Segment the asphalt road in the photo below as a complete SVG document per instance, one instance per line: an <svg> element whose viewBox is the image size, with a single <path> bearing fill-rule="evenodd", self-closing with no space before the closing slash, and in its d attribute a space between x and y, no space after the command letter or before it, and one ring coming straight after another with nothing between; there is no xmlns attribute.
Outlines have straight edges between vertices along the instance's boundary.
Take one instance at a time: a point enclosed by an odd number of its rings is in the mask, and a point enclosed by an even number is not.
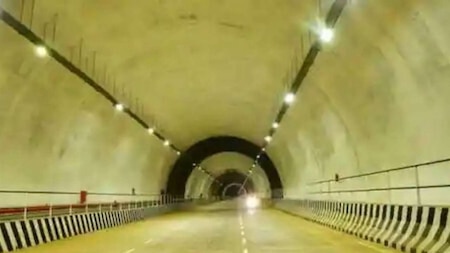
<svg viewBox="0 0 450 253"><path fill-rule="evenodd" d="M220 253L224 252L237 253L275 253L280 252L287 253L296 252L319 253L343 253L362 252L366 253L396 252L377 245L362 241L350 236L281 212L276 210L258 210L252 213L245 210L240 211L223 208L216 210L212 208L190 212L169 214L136 223L71 238L19 251L25 253L96 253L100 252L111 253L146 253L150 252L167 253Z"/></svg>

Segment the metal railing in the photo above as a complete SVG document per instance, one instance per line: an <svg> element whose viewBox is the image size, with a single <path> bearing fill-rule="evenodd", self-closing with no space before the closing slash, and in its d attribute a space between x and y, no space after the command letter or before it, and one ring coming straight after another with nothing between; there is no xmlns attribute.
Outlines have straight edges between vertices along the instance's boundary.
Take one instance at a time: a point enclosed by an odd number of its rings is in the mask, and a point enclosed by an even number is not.
<svg viewBox="0 0 450 253"><path fill-rule="evenodd" d="M105 201L67 204L61 203L51 203L51 199L56 195L72 196L80 193L68 192L57 192L35 191L12 191L0 190L0 202L3 194L21 196L26 195L26 199L30 201L21 205L15 205L0 207L0 221L37 218L76 214L100 212L150 208L182 203L189 201L181 197L177 197L170 195L140 194L125 194L103 193L89 193L89 197L96 196L108 196L112 198L130 199L125 201ZM40 205L34 204L36 200L31 201L33 195L37 195L41 197L36 199L41 200L43 196L47 196L47 201L42 201Z"/></svg>

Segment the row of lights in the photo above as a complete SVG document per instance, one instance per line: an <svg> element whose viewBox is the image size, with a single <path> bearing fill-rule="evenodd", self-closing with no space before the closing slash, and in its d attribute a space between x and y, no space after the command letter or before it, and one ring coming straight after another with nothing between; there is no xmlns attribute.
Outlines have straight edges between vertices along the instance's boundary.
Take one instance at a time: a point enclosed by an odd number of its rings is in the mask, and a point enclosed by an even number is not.
<svg viewBox="0 0 450 253"><path fill-rule="evenodd" d="M326 27L322 27L319 31L318 36L321 42L323 43L327 43L331 42L334 37L334 33L333 29ZM294 102L296 97L295 93L291 92L290 92L286 94L284 98L284 102L286 105L290 105ZM274 130L278 128L280 123L279 122L276 122L272 123L272 129L274 129ZM271 142L272 138L273 137L269 135L264 138L267 144Z"/></svg>
<svg viewBox="0 0 450 253"><path fill-rule="evenodd" d="M331 28L323 27L319 33L319 38L322 43L327 43L331 42L334 36L334 32ZM42 58L48 56L48 51L46 47L41 45L37 45L35 50L38 57ZM285 94L284 103L287 105L291 105L295 100L295 94L292 92ZM266 143L262 149L262 152L265 152L265 148L272 140L272 135L268 135L264 137ZM121 112L125 110L125 106L121 103L118 103L114 106L116 110ZM250 174L253 172L252 169L255 168L258 161L260 157L260 153L256 158L255 162L249 172ZM278 129L280 123L275 121L272 125L272 130ZM154 134L155 128L151 127L147 129L149 134ZM167 147L171 144L169 140L165 139L163 145ZM177 155L181 155L180 151L176 151Z"/></svg>
<svg viewBox="0 0 450 253"><path fill-rule="evenodd" d="M216 181L212 175L205 170L202 166L198 165L195 163L193 163L193 167L198 169L201 172L207 175L211 180ZM223 184L217 181L221 186Z"/></svg>
<svg viewBox="0 0 450 253"><path fill-rule="evenodd" d="M118 103L114 106L117 111L122 112L125 110L125 106L123 104L119 103ZM153 127L149 127L147 130L147 132L151 135L153 135L155 132L155 128ZM166 139L166 140L163 141L163 145L167 147L171 145L170 141ZM176 154L179 155L182 153L180 151L176 151Z"/></svg>
<svg viewBox="0 0 450 253"><path fill-rule="evenodd" d="M318 37L320 41L322 44L329 43L333 40L334 36L334 30L325 26L322 26L318 31ZM269 135L265 136L264 139L265 143L261 151L257 156L248 173L249 173L250 176L253 172L253 170L258 164L258 162L261 157L261 154L265 153L266 149L266 146L272 141L274 132L273 130L271 135ZM289 106L294 102L296 97L295 93L291 92L288 92L284 97L284 105L285 103L288 107ZM278 129L281 123L276 121L271 124L271 129L274 130Z"/></svg>
<svg viewBox="0 0 450 253"><path fill-rule="evenodd" d="M47 47L46 47L42 45L37 45L35 48L35 52L38 57L43 58L48 56L49 54ZM115 110L119 112L123 112L126 108L124 104L120 103L116 103L114 106ZM151 127L147 129L147 132L152 135L155 133L155 128L153 127ZM163 144L164 146L169 147L171 144L169 140L165 139L163 142ZM179 155L182 153L176 149L176 154Z"/></svg>
<svg viewBox="0 0 450 253"><path fill-rule="evenodd" d="M284 98L284 103L287 105L291 105L295 100L295 94L291 92L289 93L287 93ZM266 143L266 145L272 141L272 136L270 135L268 135L264 137L264 139ZM279 122L273 122L271 127L274 129L274 130L279 128L280 124Z"/></svg>

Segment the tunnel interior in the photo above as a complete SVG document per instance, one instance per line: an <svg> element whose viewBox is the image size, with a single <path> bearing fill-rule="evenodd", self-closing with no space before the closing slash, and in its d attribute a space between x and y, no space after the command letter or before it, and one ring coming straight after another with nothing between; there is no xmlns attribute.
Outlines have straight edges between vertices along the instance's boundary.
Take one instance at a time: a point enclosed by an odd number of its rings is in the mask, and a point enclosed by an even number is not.
<svg viewBox="0 0 450 253"><path fill-rule="evenodd" d="M252 179L241 173L237 170L233 169L227 169L220 175L216 178L217 182L211 188L211 196L219 196L223 198L230 197L237 197L242 195L251 194L255 192L254 185Z"/></svg>
<svg viewBox="0 0 450 253"><path fill-rule="evenodd" d="M216 243L232 252L258 252L284 250L318 252L329 246L339 248L339 252L371 252L375 249L357 240L364 239L404 252L446 253L450 251L450 116L450 0L290 0L167 1L75 0L0 0L0 203L0 252L4 253L102 229L108 229L108 233L94 233L104 243L86 245L86 251L101 252L147 252L149 247L184 250L183 243L193 242L193 252L208 252ZM317 223L360 238L350 240L327 233ZM102 248L115 238L126 238L129 231L134 240L117 240L113 250ZM142 233L138 223L144 219L143 224L149 224L149 234ZM247 207L249 203L264 203L257 208ZM158 217L168 212L177 214L170 217ZM128 228L111 229L132 222ZM209 208L223 212L203 212ZM335 238L329 241L322 234Z"/></svg>
<svg viewBox="0 0 450 253"><path fill-rule="evenodd" d="M215 181L211 184L211 190L206 191L216 196L222 196L223 189L236 192L236 187L226 188L231 184L242 184L242 188L254 192L255 189L252 177L253 171L258 165L262 170L262 175L268 181L269 185L265 186L271 190L272 196L282 196L282 187L280 178L277 169L268 155L259 146L241 138L229 136L218 136L209 138L198 142L186 150L176 161L171 171L167 185L167 192L171 194L184 196L186 192L186 186L191 175L196 168L204 172L209 169L198 166L205 160L215 155L223 153L231 152L240 154L249 158L251 163L241 166L241 172L233 171L228 171L229 168L223 168L215 175L209 175L204 179L209 179ZM258 157L256 161L251 159ZM265 189L261 191L266 191L269 189Z"/></svg>

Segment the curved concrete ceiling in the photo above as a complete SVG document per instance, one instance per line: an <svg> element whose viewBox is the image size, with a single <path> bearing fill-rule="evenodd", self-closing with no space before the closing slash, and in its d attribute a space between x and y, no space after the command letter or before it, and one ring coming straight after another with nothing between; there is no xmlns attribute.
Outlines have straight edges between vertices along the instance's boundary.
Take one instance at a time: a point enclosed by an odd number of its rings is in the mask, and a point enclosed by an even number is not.
<svg viewBox="0 0 450 253"><path fill-rule="evenodd" d="M287 75L293 75L293 61L300 47L301 36L307 24L314 22L317 11L317 2L313 0L302 1L254 0L208 1L201 0L167 1L154 0L139 2L112 0L106 2L87 0L63 0L36 1L32 30L41 36L46 23L46 38L52 37L54 15L58 14L55 41L50 44L74 62L79 62L80 44L82 44L80 66L103 83L105 68L108 81L104 85L131 107L139 107L138 111L149 121L153 121L173 143L183 150L198 141L212 136L224 135L237 136L261 144L279 107L288 83ZM3 6L20 17L20 0L4 0ZM28 18L31 6L26 0L24 23L28 23ZM323 1L323 9L327 8L332 1ZM94 74L93 69L94 53L96 57ZM115 89L111 83L116 82Z"/></svg>
<svg viewBox="0 0 450 253"><path fill-rule="evenodd" d="M175 143L185 149L197 141L211 136L233 135L260 145L282 103L282 98L298 69L291 61L302 44L302 32L318 19L317 1L236 0L226 1L146 1L138 6L130 2L114 0L106 2L83 0L56 1L50 0L36 2L32 29L106 87L149 122L154 120L157 127ZM295 101L273 136L273 141L267 149L279 169L283 184L291 197L309 192L309 183L334 178L334 174L347 176L447 158L450 147L448 104L450 93L450 40L448 12L450 1L393 0L389 1L350 1L336 25L334 41L322 47L303 83ZM8 38L8 67L15 72L16 51L25 54L23 47ZM16 17L20 17L20 0L2 0L2 4ZM58 14L55 42L51 37L52 18ZM29 4L21 21L29 25ZM383 179L371 179L370 185L376 188ZM358 188L366 178L362 177L361 182L356 180L350 188ZM334 1L323 0L323 11ZM94 50L97 55L95 69L93 65ZM297 55L300 63L305 55ZM84 42L80 48L80 37ZM187 180L188 173L181 178Z"/></svg>
<svg viewBox="0 0 450 253"><path fill-rule="evenodd" d="M341 17L335 31L335 40L324 48L317 59L297 97L297 101L289 111L277 132L268 151L279 169L286 194L291 197L301 197L316 189L310 183L326 179L333 179L335 174L350 176L447 158L450 147L450 137L447 133L450 122L448 115L450 88L450 50L449 43L450 39L448 11L450 7L450 1L352 1ZM384 178L378 177L351 186L355 188L384 185ZM382 201L385 196L380 194L374 201ZM341 184L338 189L345 188Z"/></svg>

